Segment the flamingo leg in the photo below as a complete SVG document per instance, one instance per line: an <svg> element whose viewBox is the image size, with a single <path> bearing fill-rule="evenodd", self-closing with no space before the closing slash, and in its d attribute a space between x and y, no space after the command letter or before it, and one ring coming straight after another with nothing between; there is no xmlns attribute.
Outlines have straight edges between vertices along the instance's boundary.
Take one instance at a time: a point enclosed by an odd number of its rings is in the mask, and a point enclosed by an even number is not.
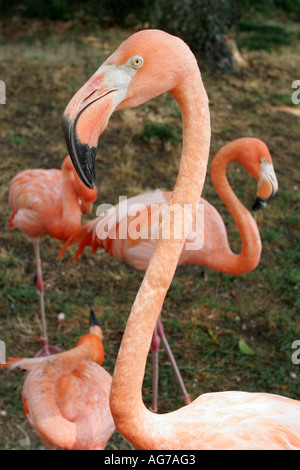
<svg viewBox="0 0 300 470"><path fill-rule="evenodd" d="M39 238L35 238L33 241L34 251L35 257L36 273L36 277L37 287L39 292L40 304L40 310L42 326L42 341L46 347L48 343L47 331L46 322L44 302L44 286L42 268L41 264L40 251L40 247Z"/></svg>
<svg viewBox="0 0 300 470"><path fill-rule="evenodd" d="M158 410L158 391L159 369L159 355L160 337L157 330L157 326L156 324L153 334L151 343L152 363L152 388L153 386L152 398L151 411L157 414Z"/></svg>
<svg viewBox="0 0 300 470"><path fill-rule="evenodd" d="M42 336L41 340L43 345L42 349L34 356L36 357L47 356L58 353L62 351L59 347L51 346L48 343L48 339L46 321L44 299L44 285L40 254L40 247L39 238L34 238L33 243L35 257L37 286L39 292L40 306L40 311L42 327Z"/></svg>
<svg viewBox="0 0 300 470"><path fill-rule="evenodd" d="M180 388L184 405L191 403L191 399L186 389L181 375L175 359L169 344L165 335L163 326L160 315L159 317L156 326L158 335L161 340L166 352L169 359Z"/></svg>

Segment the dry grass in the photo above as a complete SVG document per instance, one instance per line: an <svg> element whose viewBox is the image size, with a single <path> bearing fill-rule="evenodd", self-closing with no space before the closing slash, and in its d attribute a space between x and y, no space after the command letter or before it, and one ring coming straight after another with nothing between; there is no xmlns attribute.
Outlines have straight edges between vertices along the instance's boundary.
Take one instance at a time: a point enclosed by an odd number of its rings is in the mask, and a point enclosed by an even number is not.
<svg viewBox="0 0 300 470"><path fill-rule="evenodd" d="M237 137L254 136L263 139L270 149L281 189L266 211L254 215L258 223L264 248L260 265L254 272L237 278L220 274L197 266L181 267L177 271L163 308L164 325L189 391L194 398L203 392L233 389L278 393L299 399L299 367L291 362L291 343L299 337L299 200L300 184L299 161L299 117L274 110L273 106L286 105L287 97L291 95L291 83L298 78L300 47L295 45L283 48L278 52L249 52L250 68L238 74L227 76L215 74L202 67L204 82L209 95L212 123L212 139L211 156L224 144ZM19 232L9 232L8 184L11 178L20 170L38 167L48 168L59 167L67 151L59 123L64 109L73 94L90 76L104 59L132 31L83 32L63 23L16 22L4 24L0 42L0 78L7 84L7 104L0 107L2 118L0 129L1 153L0 207L1 213L0 284L2 294L0 300L0 338L4 339L10 356L33 355L40 345L35 341L40 329L37 292L33 282L33 255L31 241ZM105 253L92 254L87 249L76 265L72 261L73 249L58 263L56 257L61 244L45 236L41 245L46 287L46 308L51 342L66 348L72 347L80 335L87 330L89 308L94 307L103 327L106 352L105 367L112 373L116 356L130 309L143 276L132 267L112 259ZM101 137L96 167L99 190L98 202L117 203L119 195L131 196L150 188L172 189L177 175L181 149L181 119L178 107L170 95L164 95L138 108L114 114L106 131ZM0 419L1 449L37 449L41 444L24 417L20 396L24 377L22 373L1 371L0 408L8 413ZM160 411L165 412L182 405L165 354L161 352ZM255 196L255 183L237 164L229 167L229 178L242 201L249 207ZM203 195L220 211L226 222L232 245L239 250L239 239L233 221L214 192L208 175ZM149 361L146 372L143 391L145 402L149 405L151 398L151 370ZM109 444L108 449L127 449L131 446L116 432ZM238 343L241 336L256 353L248 357L239 350ZM66 313L66 319L59 324L56 317L60 311ZM146 123L158 130L150 135Z"/></svg>

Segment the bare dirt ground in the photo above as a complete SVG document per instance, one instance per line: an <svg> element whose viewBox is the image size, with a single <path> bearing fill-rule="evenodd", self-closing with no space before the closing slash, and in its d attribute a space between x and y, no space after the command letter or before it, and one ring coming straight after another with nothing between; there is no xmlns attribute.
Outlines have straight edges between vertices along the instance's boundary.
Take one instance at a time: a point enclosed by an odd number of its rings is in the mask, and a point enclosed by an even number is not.
<svg viewBox="0 0 300 470"><path fill-rule="evenodd" d="M299 77L299 43L272 52L247 51L250 66L237 74L223 75L211 71L201 64L204 83L209 95L212 125L211 159L221 146L238 137L251 136L263 139L270 149L279 183L279 191L266 210L253 214L259 226L263 247L261 262L255 271L239 277L225 275L197 266L178 267L162 311L165 329L192 399L205 392L228 390L263 391L300 399L299 386L300 366L291 361L293 341L300 339L299 320L299 216L300 202L299 141L300 120L296 115L274 109L278 106L297 107L291 103L291 83ZM69 23L26 22L16 19L0 25L0 77L7 85L7 104L0 106L0 205L2 230L0 234L0 339L5 340L8 357L31 356L39 349L38 337L40 330L38 298L33 276L33 253L31 240L19 232L7 230L10 217L8 201L9 180L19 171L29 168L59 168L67 151L61 129L61 116L71 97L96 70L102 62L132 31L119 30L97 31L75 27ZM68 251L60 262L55 259L62 244L48 237L43 237L41 246L46 292L45 296L50 340L65 349L72 347L88 327L89 308L93 307L103 327L106 356L104 365L111 374L130 309L144 274L100 251L93 256L88 248L76 264L72 261L74 250ZM95 207L102 202L116 204L120 195L132 196L148 189L159 188L171 191L176 178L181 150L181 119L179 108L170 95L164 95L138 108L114 114L100 141L96 165L99 194ZM25 418L21 402L21 392L25 374L15 371L0 371L0 440L2 449L38 449L42 445ZM161 350L159 412L166 412L181 406L181 400L167 358ZM255 199L256 184L238 164L232 164L228 170L229 179L238 196L248 208ZM238 252L240 241L233 219L215 193L208 173L203 196L217 208L225 220L231 244ZM149 406L151 399L151 363L149 359L143 389L145 403ZM131 445L115 432L107 449L130 449ZM239 348L240 339L244 340L254 353L250 355ZM65 312L66 319L58 324L57 314Z"/></svg>

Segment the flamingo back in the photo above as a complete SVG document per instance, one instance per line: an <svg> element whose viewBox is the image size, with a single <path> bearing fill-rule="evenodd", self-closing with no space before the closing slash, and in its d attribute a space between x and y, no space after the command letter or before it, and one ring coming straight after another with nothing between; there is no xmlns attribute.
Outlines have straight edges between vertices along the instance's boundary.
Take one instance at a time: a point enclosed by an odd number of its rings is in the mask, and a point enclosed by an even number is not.
<svg viewBox="0 0 300 470"><path fill-rule="evenodd" d="M50 218L61 216L63 208L62 203L62 174L61 170L54 169L50 170L34 169L36 170L25 170L16 175L11 181L9 189L9 202L12 212L10 227L16 227L27 235L35 237L49 233L48 223Z"/></svg>
<svg viewBox="0 0 300 470"><path fill-rule="evenodd" d="M160 225L167 212L171 198L173 192L164 192L158 189L128 199L113 207L95 219L89 222L74 233L63 246L59 254L59 259L68 246L79 244L74 258L75 262L87 246L91 246L94 254L101 247L113 257L120 260L125 260L139 270L146 270L153 252L158 235ZM197 217L194 223L193 230L189 233L178 264L198 264L210 267L215 262L217 268L221 260L230 250L225 225L218 211L202 197L197 210ZM195 233L200 234L204 231L203 236L195 237ZM220 256L215 256L217 251Z"/></svg>
<svg viewBox="0 0 300 470"><path fill-rule="evenodd" d="M75 423L77 430L77 442L74 443L74 448L95 450L104 449L115 428L109 406L109 396L112 379L111 375L103 368L96 363L89 361L85 361L77 366L70 374L61 376L57 381L56 390L56 399L57 405L63 417L69 421Z"/></svg>
<svg viewBox="0 0 300 470"><path fill-rule="evenodd" d="M136 434L130 441L139 449L153 449L164 450L171 449L182 450L186 449L191 450L300 450L300 402L290 398L273 394L263 393L251 393L239 391L228 391L224 392L207 393L200 396L190 404L175 411L167 414L155 415L146 409L139 429L135 429L135 423L132 424L132 435Z"/></svg>

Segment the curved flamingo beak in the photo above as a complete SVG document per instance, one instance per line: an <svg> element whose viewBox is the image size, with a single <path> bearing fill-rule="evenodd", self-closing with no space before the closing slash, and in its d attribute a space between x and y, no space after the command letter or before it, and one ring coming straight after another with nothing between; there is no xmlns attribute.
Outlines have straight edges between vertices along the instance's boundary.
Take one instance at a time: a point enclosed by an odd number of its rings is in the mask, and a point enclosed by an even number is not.
<svg viewBox="0 0 300 470"><path fill-rule="evenodd" d="M83 183L88 187L92 189L95 184L95 160L98 142L99 137L106 127L110 117L117 106L125 99L128 87L135 73L126 63L120 66L114 65L107 65L104 63L80 90L76 93L67 106L64 112L62 120L62 125L66 141L71 159L78 174Z"/></svg>
<svg viewBox="0 0 300 470"><path fill-rule="evenodd" d="M274 197L278 189L278 183L273 164L268 162L264 159L262 159L262 171L258 183L258 187L257 196L255 201L252 207L252 210L258 210L266 207L267 203Z"/></svg>
<svg viewBox="0 0 300 470"><path fill-rule="evenodd" d="M90 333L94 334L100 337L101 341L103 338L102 330L101 328L98 320L92 308L90 311Z"/></svg>

